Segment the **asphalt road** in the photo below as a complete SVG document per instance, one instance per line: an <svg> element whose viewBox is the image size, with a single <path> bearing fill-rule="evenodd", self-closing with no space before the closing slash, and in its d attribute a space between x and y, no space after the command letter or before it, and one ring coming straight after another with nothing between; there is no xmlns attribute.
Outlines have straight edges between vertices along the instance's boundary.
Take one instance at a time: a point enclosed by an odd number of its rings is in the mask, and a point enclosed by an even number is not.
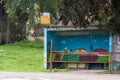
<svg viewBox="0 0 120 80"><path fill-rule="evenodd" d="M120 80L120 75L118 74L97 74L95 73L99 71L93 70L73 70L75 71L63 72L56 72L52 73L48 72L0 72L0 80Z"/></svg>

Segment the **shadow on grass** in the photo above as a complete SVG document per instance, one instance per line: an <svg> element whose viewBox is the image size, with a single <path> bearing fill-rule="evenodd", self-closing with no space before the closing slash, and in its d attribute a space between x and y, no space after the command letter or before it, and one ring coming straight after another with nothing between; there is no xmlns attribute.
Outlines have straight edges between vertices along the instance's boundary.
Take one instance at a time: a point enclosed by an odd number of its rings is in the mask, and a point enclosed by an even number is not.
<svg viewBox="0 0 120 80"><path fill-rule="evenodd" d="M16 46L17 48L17 46L25 48L36 48L41 49L39 48L44 48L43 42L44 43L42 40L31 41L25 40L24 41L13 43L7 45L12 46Z"/></svg>

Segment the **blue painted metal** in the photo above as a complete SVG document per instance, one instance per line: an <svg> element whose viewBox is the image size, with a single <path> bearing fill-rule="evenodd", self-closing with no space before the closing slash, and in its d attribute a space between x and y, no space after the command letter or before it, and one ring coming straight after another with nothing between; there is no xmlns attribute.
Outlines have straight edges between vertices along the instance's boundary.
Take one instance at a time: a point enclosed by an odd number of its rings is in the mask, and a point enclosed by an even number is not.
<svg viewBox="0 0 120 80"><path fill-rule="evenodd" d="M44 68L47 69L47 28L44 28Z"/></svg>
<svg viewBox="0 0 120 80"><path fill-rule="evenodd" d="M109 39L109 52L112 52L112 36L110 36Z"/></svg>
<svg viewBox="0 0 120 80"><path fill-rule="evenodd" d="M51 31L48 31L47 34L48 35L47 40L47 46L49 50L50 48L50 41L53 40L53 50L60 50L60 40L61 40L60 36L54 35L55 34Z"/></svg>
<svg viewBox="0 0 120 80"><path fill-rule="evenodd" d="M56 35L51 31L46 32L48 33L48 39L47 37L48 41L47 39L48 47L49 49L50 44L49 46L51 38L53 41L53 50L65 50L63 49L67 48L71 50L75 50L77 48L84 48L88 51L90 52L93 51L89 48L92 46L93 46L93 50L97 48L102 48L108 51L109 51L109 36L60 36Z"/></svg>
<svg viewBox="0 0 120 80"><path fill-rule="evenodd" d="M109 43L109 39L108 41L109 37L110 36L95 36L91 37L87 36L71 36L67 37L62 37L61 39L61 43L58 44L61 44L60 49L60 50L64 50L66 47L71 50L74 50L78 48L84 48L88 51L91 52L92 51L91 48L92 45L93 49L93 50L97 48L102 48L106 50L109 50L109 45L108 47Z"/></svg>
<svg viewBox="0 0 120 80"><path fill-rule="evenodd" d="M112 36L106 35L103 34L105 33L101 31L97 31L91 32L93 31L88 30L88 33L91 35L82 35L84 36L80 35L74 36L73 35L69 36L62 36L58 34L56 36L56 34L53 29L46 29L45 27L44 32L44 55L46 56L44 56L46 59L47 61L47 54L50 49L50 41L53 40L53 50L59 50L57 51L64 50L66 48L70 50L74 50L78 48L85 48L88 52L92 52L93 50L98 48L102 48L110 52L112 51ZM57 29L57 31L61 30L65 30L63 29ZM68 34L71 33L73 32L68 32ZM93 35L96 34L98 35ZM91 48L92 45L92 50Z"/></svg>

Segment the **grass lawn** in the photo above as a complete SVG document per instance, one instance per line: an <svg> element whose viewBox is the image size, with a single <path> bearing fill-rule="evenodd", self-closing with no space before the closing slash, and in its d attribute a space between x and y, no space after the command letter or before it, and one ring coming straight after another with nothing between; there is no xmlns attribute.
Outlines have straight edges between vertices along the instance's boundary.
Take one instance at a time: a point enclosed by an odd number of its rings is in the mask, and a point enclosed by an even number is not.
<svg viewBox="0 0 120 80"><path fill-rule="evenodd" d="M25 40L27 41L23 41L10 44L0 46L0 71L9 71L24 72L32 72L47 71L44 69L43 62L44 64L43 59L44 59L43 54L43 41L29 41Z"/></svg>

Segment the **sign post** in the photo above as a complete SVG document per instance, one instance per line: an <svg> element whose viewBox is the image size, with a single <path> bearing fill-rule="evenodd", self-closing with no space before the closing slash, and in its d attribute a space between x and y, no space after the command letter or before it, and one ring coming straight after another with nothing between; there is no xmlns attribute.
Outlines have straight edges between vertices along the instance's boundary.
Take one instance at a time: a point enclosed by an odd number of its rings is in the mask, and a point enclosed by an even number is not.
<svg viewBox="0 0 120 80"><path fill-rule="evenodd" d="M40 23L43 24L47 25L50 24L50 13L46 12L44 12L40 14Z"/></svg>

